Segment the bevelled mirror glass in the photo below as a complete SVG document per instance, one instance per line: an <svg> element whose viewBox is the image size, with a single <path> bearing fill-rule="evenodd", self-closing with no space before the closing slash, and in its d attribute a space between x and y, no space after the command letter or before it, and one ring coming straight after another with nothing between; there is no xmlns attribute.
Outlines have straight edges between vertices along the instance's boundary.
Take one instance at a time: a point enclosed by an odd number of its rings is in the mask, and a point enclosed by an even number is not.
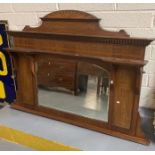
<svg viewBox="0 0 155 155"><path fill-rule="evenodd" d="M37 58L37 74L38 96L38 102L39 106L41 106L69 113L85 117L106 122L108 121L109 97L110 90L109 87L110 79L109 74L107 70L97 65L86 62L80 61L74 61L67 59L54 58L51 56L41 56Z"/></svg>

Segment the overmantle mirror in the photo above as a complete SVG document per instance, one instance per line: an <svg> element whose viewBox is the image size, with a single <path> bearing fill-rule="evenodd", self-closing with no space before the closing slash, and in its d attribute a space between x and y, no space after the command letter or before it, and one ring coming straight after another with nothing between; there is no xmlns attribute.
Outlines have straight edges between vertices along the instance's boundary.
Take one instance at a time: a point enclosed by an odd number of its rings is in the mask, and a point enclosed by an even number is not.
<svg viewBox="0 0 155 155"><path fill-rule="evenodd" d="M65 112L76 115L81 116L92 119L108 122L109 99L110 89L110 74L108 70L102 67L92 63L88 62L80 61L75 61L61 58L54 58L51 56L38 56L36 61L37 75L38 100L38 105L44 107Z"/></svg>
<svg viewBox="0 0 155 155"><path fill-rule="evenodd" d="M140 127L140 119L138 111L141 85L142 69L146 62L144 58L146 48L154 39L130 37L123 29L118 32L112 32L101 28L99 23L100 19L86 12L75 10L61 10L50 13L42 18L42 24L38 27L34 28L27 26L21 31L7 31L8 35L12 38L12 46L4 50L10 53L14 59L17 85L17 98L10 107L27 112L72 124L114 136L125 139L144 144L148 144L149 140L145 136Z"/></svg>

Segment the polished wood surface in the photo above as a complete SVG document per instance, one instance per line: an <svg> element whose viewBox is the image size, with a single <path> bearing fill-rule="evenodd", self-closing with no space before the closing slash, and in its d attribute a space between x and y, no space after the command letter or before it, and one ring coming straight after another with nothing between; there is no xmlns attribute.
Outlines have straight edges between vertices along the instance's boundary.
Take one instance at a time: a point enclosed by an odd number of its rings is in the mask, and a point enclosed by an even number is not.
<svg viewBox="0 0 155 155"><path fill-rule="evenodd" d="M36 28L32 28L27 25L22 32L14 31L9 31L7 32L12 39L12 47L5 49L12 55L14 62L14 66L17 73L17 98L12 107L21 110L43 116L62 121L90 129L108 134L143 144L147 144L150 142L143 134L140 127L140 120L138 112L139 100L141 84L142 70L143 66L147 63L144 61L145 47L153 40L142 38L131 38L123 29L118 32L110 32L103 29L99 26L99 19L92 15L81 11L71 10L64 10L51 13L41 19L42 21L42 25ZM37 64L41 64L42 69L46 62L47 63L45 72L47 75L52 67L56 71L52 71L56 78L54 80L55 83L60 82L65 87L69 87L72 91L75 87L75 78L74 73L78 72L76 66L78 62L85 63L90 63L99 66L107 71L111 82L110 86L110 90L108 122L100 121L60 111L39 106L38 104L37 87L38 82L37 75ZM72 75L68 77L60 70L63 65L65 70L69 75L72 70ZM102 72L94 72L92 66L89 70L89 74L98 74ZM49 85L48 77L43 78L43 74L40 78L46 79L44 81ZM85 73L87 69L81 67L81 73ZM72 61L72 67L68 64ZM61 81L58 80L62 76ZM40 83L43 79L39 79ZM40 74L42 74L40 69Z"/></svg>
<svg viewBox="0 0 155 155"><path fill-rule="evenodd" d="M97 62L99 66L101 63L102 62L114 64L122 64L134 66L138 66L141 67L148 63L147 62L146 60L137 60L120 58L108 57L91 56L89 56L82 54L82 55L71 53L65 53L57 51L58 52L48 51L25 48L6 48L4 49L12 53L22 53L29 54L33 55L38 54L44 55L42 54L51 54L52 56L53 57L66 59L77 60L77 59L81 61L86 61L87 59L87 62L95 63L96 64Z"/></svg>
<svg viewBox="0 0 155 155"><path fill-rule="evenodd" d="M135 98L135 82L136 77L135 70L133 67L128 67L118 66L115 70L115 90L114 102L113 111L113 125L117 127L123 128L129 130L132 124L132 115L133 109L134 103L133 105Z"/></svg>

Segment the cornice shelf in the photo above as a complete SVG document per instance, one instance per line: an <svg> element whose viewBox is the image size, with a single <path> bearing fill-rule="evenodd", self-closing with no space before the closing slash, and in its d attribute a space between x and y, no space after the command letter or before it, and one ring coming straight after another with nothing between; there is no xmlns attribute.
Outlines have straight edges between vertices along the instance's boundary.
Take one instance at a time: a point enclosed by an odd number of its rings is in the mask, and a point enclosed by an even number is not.
<svg viewBox="0 0 155 155"><path fill-rule="evenodd" d="M48 39L54 38L55 39L64 39L78 41L79 39L79 41L96 42L100 42L108 44L116 44L131 45L135 45L139 46L143 45L145 46L149 44L149 43L153 41L153 39L134 38L124 37L108 36L90 35L74 34L60 33L42 32L37 32L25 31L27 32L21 31L7 31L7 32L10 36L27 37L36 38L36 37Z"/></svg>
<svg viewBox="0 0 155 155"><path fill-rule="evenodd" d="M110 57L101 57L91 56L87 56L76 54L66 53L50 51L42 50L37 50L25 48L6 48L3 50L9 51L11 53L18 53L23 54L21 53L34 54L49 54L60 58L62 56L64 58L72 58L72 60L77 59L78 61L78 59L82 60L80 61L85 60L83 61L88 60L92 62L94 61L107 62L114 64L121 64L128 65L139 66L143 66L148 62L146 61L141 60L125 59Z"/></svg>

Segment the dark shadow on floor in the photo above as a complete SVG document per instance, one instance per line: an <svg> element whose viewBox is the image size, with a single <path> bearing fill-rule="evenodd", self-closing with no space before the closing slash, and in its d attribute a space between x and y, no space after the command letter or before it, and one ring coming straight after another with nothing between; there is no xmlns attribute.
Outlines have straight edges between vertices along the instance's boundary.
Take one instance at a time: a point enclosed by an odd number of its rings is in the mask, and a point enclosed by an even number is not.
<svg viewBox="0 0 155 155"><path fill-rule="evenodd" d="M5 106L2 105L0 105L0 109L1 109Z"/></svg>
<svg viewBox="0 0 155 155"><path fill-rule="evenodd" d="M154 109L144 108L140 108L139 110L141 118L141 127L147 138L149 138L154 144L155 142L155 130L153 125L154 115L155 110Z"/></svg>

